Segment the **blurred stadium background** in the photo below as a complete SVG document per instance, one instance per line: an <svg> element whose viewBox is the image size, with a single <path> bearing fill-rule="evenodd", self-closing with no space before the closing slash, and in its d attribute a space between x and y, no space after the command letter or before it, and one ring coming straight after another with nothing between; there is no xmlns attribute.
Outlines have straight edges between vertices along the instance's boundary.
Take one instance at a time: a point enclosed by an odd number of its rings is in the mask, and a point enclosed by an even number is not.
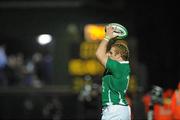
<svg viewBox="0 0 180 120"><path fill-rule="evenodd" d="M161 87L165 90L170 89L175 90L180 79L180 51L178 41L177 24L178 26L177 4L173 2L166 2L164 1L159 3L154 0L150 1L146 1L138 0L134 1L126 0L2 0L0 3L0 91L0 119L30 119L34 118L59 120L64 119L100 119L101 113L101 97L100 99L101 82L100 78L103 72L103 68L96 60L94 54L97 47L104 34L104 25L111 22L116 22L126 26L129 32L128 40L130 48L132 73L128 94L129 101L132 106L133 119L146 119L145 107L142 100L143 96L151 90L153 85L157 85Z"/></svg>

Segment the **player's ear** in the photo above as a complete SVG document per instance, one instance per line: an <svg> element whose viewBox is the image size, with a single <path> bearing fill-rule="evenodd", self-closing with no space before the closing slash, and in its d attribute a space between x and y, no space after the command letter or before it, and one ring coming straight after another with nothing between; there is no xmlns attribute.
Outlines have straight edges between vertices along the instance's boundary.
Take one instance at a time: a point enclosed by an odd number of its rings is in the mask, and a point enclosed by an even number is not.
<svg viewBox="0 0 180 120"><path fill-rule="evenodd" d="M121 56L120 53L116 54L114 55L118 60Z"/></svg>
<svg viewBox="0 0 180 120"><path fill-rule="evenodd" d="M109 50L106 54L109 58L110 55Z"/></svg>

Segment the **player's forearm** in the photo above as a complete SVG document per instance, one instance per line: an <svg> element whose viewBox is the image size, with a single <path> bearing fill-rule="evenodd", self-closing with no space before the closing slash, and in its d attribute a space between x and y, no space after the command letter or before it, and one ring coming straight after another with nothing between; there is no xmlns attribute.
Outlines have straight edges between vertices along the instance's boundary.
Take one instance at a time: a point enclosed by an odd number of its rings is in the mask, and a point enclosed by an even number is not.
<svg viewBox="0 0 180 120"><path fill-rule="evenodd" d="M99 59L101 59L105 57L106 55L106 51L108 43L108 41L106 40L105 40L101 41L101 42L97 49L96 53L96 57Z"/></svg>

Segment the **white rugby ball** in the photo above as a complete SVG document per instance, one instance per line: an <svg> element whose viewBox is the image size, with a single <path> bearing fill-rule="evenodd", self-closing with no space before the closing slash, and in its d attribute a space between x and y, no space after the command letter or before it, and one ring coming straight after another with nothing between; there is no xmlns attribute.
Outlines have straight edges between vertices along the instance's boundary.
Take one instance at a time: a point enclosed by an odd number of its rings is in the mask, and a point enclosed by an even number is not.
<svg viewBox="0 0 180 120"><path fill-rule="evenodd" d="M128 36L128 32L126 28L123 26L117 23L111 23L107 25L110 26L114 29L114 30L113 34L116 35L121 39L123 39L127 37Z"/></svg>

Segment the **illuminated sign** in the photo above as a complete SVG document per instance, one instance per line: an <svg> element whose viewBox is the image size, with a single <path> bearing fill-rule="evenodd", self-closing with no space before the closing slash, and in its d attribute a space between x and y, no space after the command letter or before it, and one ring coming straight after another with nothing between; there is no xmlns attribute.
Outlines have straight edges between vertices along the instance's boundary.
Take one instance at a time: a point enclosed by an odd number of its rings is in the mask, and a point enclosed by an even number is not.
<svg viewBox="0 0 180 120"><path fill-rule="evenodd" d="M80 59L73 59L69 61L68 68L70 74L73 75L81 76L84 75L98 75L103 73L104 69L102 65L95 59L84 60Z"/></svg>
<svg viewBox="0 0 180 120"><path fill-rule="evenodd" d="M97 42L93 42L85 41L81 43L80 48L80 57L83 58L87 59L88 58L95 58L95 56L96 58L95 53L98 47L98 43Z"/></svg>
<svg viewBox="0 0 180 120"><path fill-rule="evenodd" d="M84 32L85 40L92 41L99 41L103 40L103 39L105 35L105 26L104 25L96 24L89 24L84 27Z"/></svg>

